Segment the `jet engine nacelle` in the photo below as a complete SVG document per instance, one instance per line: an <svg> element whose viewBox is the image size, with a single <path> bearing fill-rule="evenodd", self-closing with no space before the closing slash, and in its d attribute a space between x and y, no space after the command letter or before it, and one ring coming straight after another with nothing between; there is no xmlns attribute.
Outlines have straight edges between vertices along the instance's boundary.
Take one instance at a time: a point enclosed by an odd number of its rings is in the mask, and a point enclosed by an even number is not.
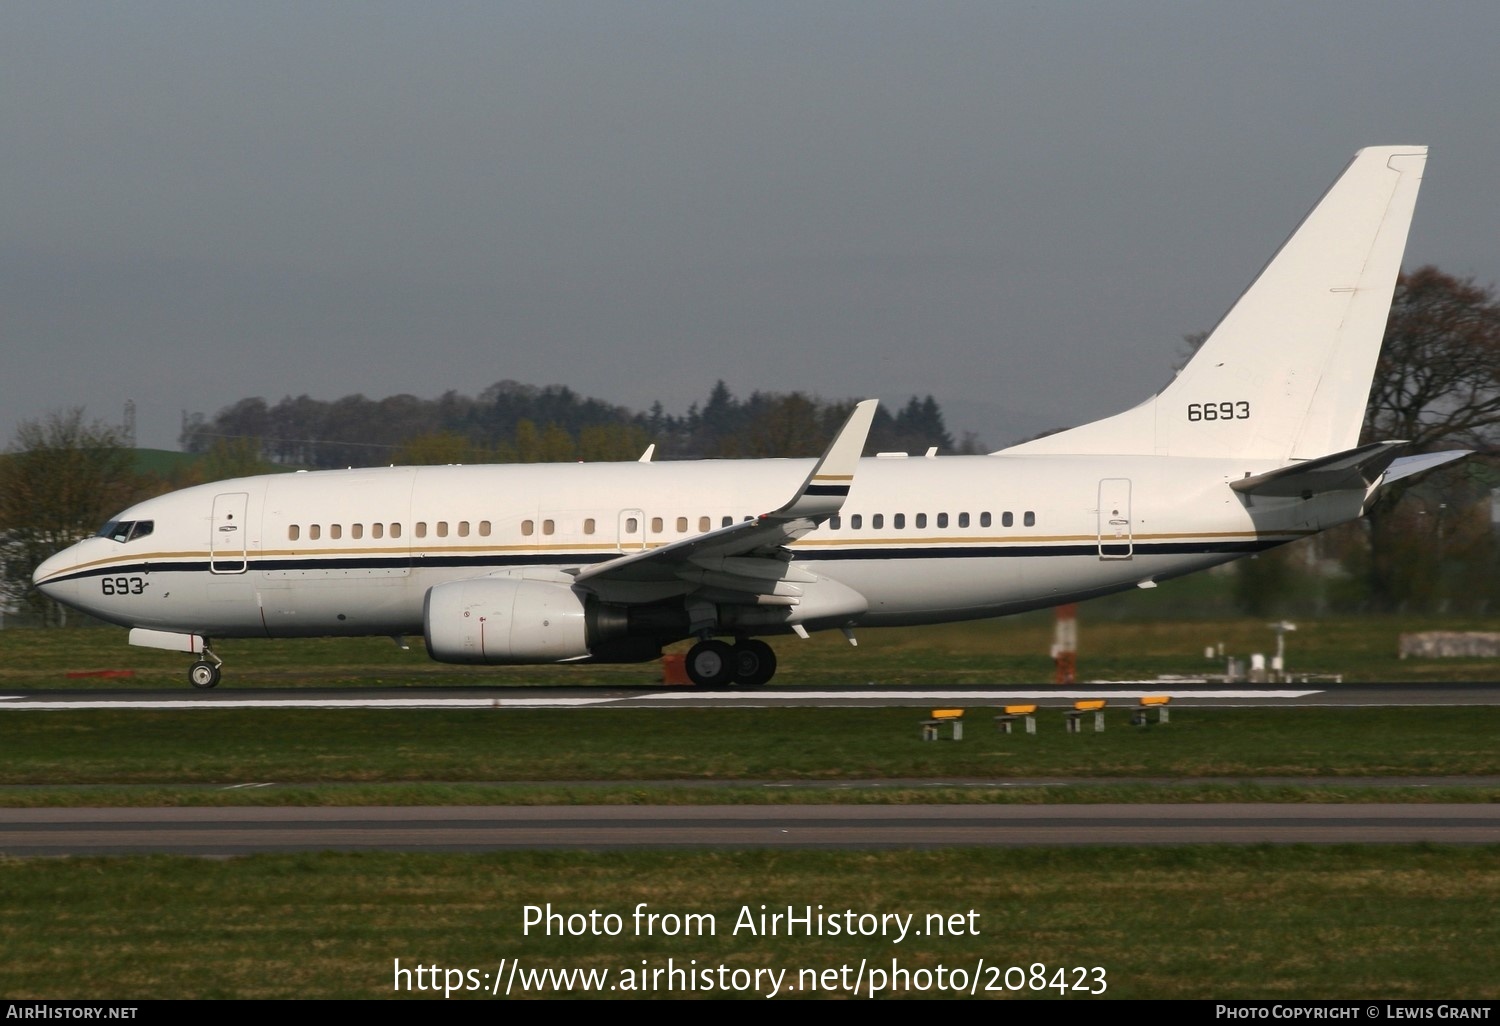
<svg viewBox="0 0 1500 1026"><path fill-rule="evenodd" d="M456 663L499 664L550 663L590 656L588 613L585 596L565 583L511 577L491 577L445 583L429 589L424 602L424 632L430 656L437 661Z"/></svg>

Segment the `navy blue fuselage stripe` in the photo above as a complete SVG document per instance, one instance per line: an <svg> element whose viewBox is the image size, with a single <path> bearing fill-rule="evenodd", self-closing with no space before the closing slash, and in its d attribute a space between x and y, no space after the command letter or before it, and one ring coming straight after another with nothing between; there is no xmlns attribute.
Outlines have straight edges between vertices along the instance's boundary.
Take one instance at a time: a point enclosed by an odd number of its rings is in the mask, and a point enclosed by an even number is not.
<svg viewBox="0 0 1500 1026"><path fill-rule="evenodd" d="M492 568L596 564L620 557L618 550L599 553L555 553L446 555L318 557L302 559L283 557L250 558L249 570L261 572L348 571L391 569L468 568L481 571ZM1098 542L1042 545L903 547L876 546L863 548L795 549L795 562L904 559L1032 558L1067 556L1082 557L1099 555ZM1292 539L1201 542L1135 542L1132 553L1142 556L1192 555L1246 555L1272 548ZM207 573L211 565L206 559L128 564L92 568L53 578L52 582L122 575L174 572ZM1124 554L1125 545L1105 544L1106 555Z"/></svg>

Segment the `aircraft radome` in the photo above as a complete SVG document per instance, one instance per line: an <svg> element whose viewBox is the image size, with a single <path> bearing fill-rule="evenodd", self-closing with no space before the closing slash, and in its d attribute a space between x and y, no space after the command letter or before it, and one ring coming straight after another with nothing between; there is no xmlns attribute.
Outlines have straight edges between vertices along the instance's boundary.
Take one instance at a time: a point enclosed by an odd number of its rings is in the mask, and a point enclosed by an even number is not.
<svg viewBox="0 0 1500 1026"><path fill-rule="evenodd" d="M653 660L668 643L695 637L686 670L699 685L764 684L777 662L764 636L853 629L991 617L1145 587L1357 519L1383 484L1462 456L1462 451L1398 458L1401 441L1357 442L1425 160L1425 146L1363 149L1171 383L1157 395L1123 413L986 455L860 458L876 403L860 402L820 459L388 468L270 475L215 482L141 502L39 567L33 580L51 598L130 629L130 643L196 654L190 682L212 688L221 676L210 638L422 634L432 659L457 663L516 664Z"/></svg>

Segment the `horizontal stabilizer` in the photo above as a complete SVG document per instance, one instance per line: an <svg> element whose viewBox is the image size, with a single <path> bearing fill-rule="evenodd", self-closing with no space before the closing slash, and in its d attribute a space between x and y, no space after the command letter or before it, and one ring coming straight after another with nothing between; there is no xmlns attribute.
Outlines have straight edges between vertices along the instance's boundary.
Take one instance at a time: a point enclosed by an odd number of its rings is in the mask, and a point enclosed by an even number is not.
<svg viewBox="0 0 1500 1026"><path fill-rule="evenodd" d="M1422 454L1399 458L1393 462L1385 475L1383 483L1387 484L1405 477L1424 472L1471 454L1472 450L1450 450L1436 453Z"/></svg>
<svg viewBox="0 0 1500 1026"><path fill-rule="evenodd" d="M1328 492L1351 490L1366 491L1391 466L1400 451L1407 443L1403 441L1385 441L1298 463L1262 474L1248 477L1231 482L1231 487L1240 493L1256 497L1296 497L1307 498Z"/></svg>

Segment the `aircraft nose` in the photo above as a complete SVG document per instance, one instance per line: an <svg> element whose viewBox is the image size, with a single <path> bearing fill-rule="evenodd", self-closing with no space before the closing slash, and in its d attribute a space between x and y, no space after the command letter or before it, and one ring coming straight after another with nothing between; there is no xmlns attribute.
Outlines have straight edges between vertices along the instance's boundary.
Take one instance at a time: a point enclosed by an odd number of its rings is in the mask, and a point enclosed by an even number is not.
<svg viewBox="0 0 1500 1026"><path fill-rule="evenodd" d="M78 581L69 577L67 572L76 565L73 546L46 559L34 571L32 579L34 585L46 595L54 600L68 604L76 604L78 592Z"/></svg>

